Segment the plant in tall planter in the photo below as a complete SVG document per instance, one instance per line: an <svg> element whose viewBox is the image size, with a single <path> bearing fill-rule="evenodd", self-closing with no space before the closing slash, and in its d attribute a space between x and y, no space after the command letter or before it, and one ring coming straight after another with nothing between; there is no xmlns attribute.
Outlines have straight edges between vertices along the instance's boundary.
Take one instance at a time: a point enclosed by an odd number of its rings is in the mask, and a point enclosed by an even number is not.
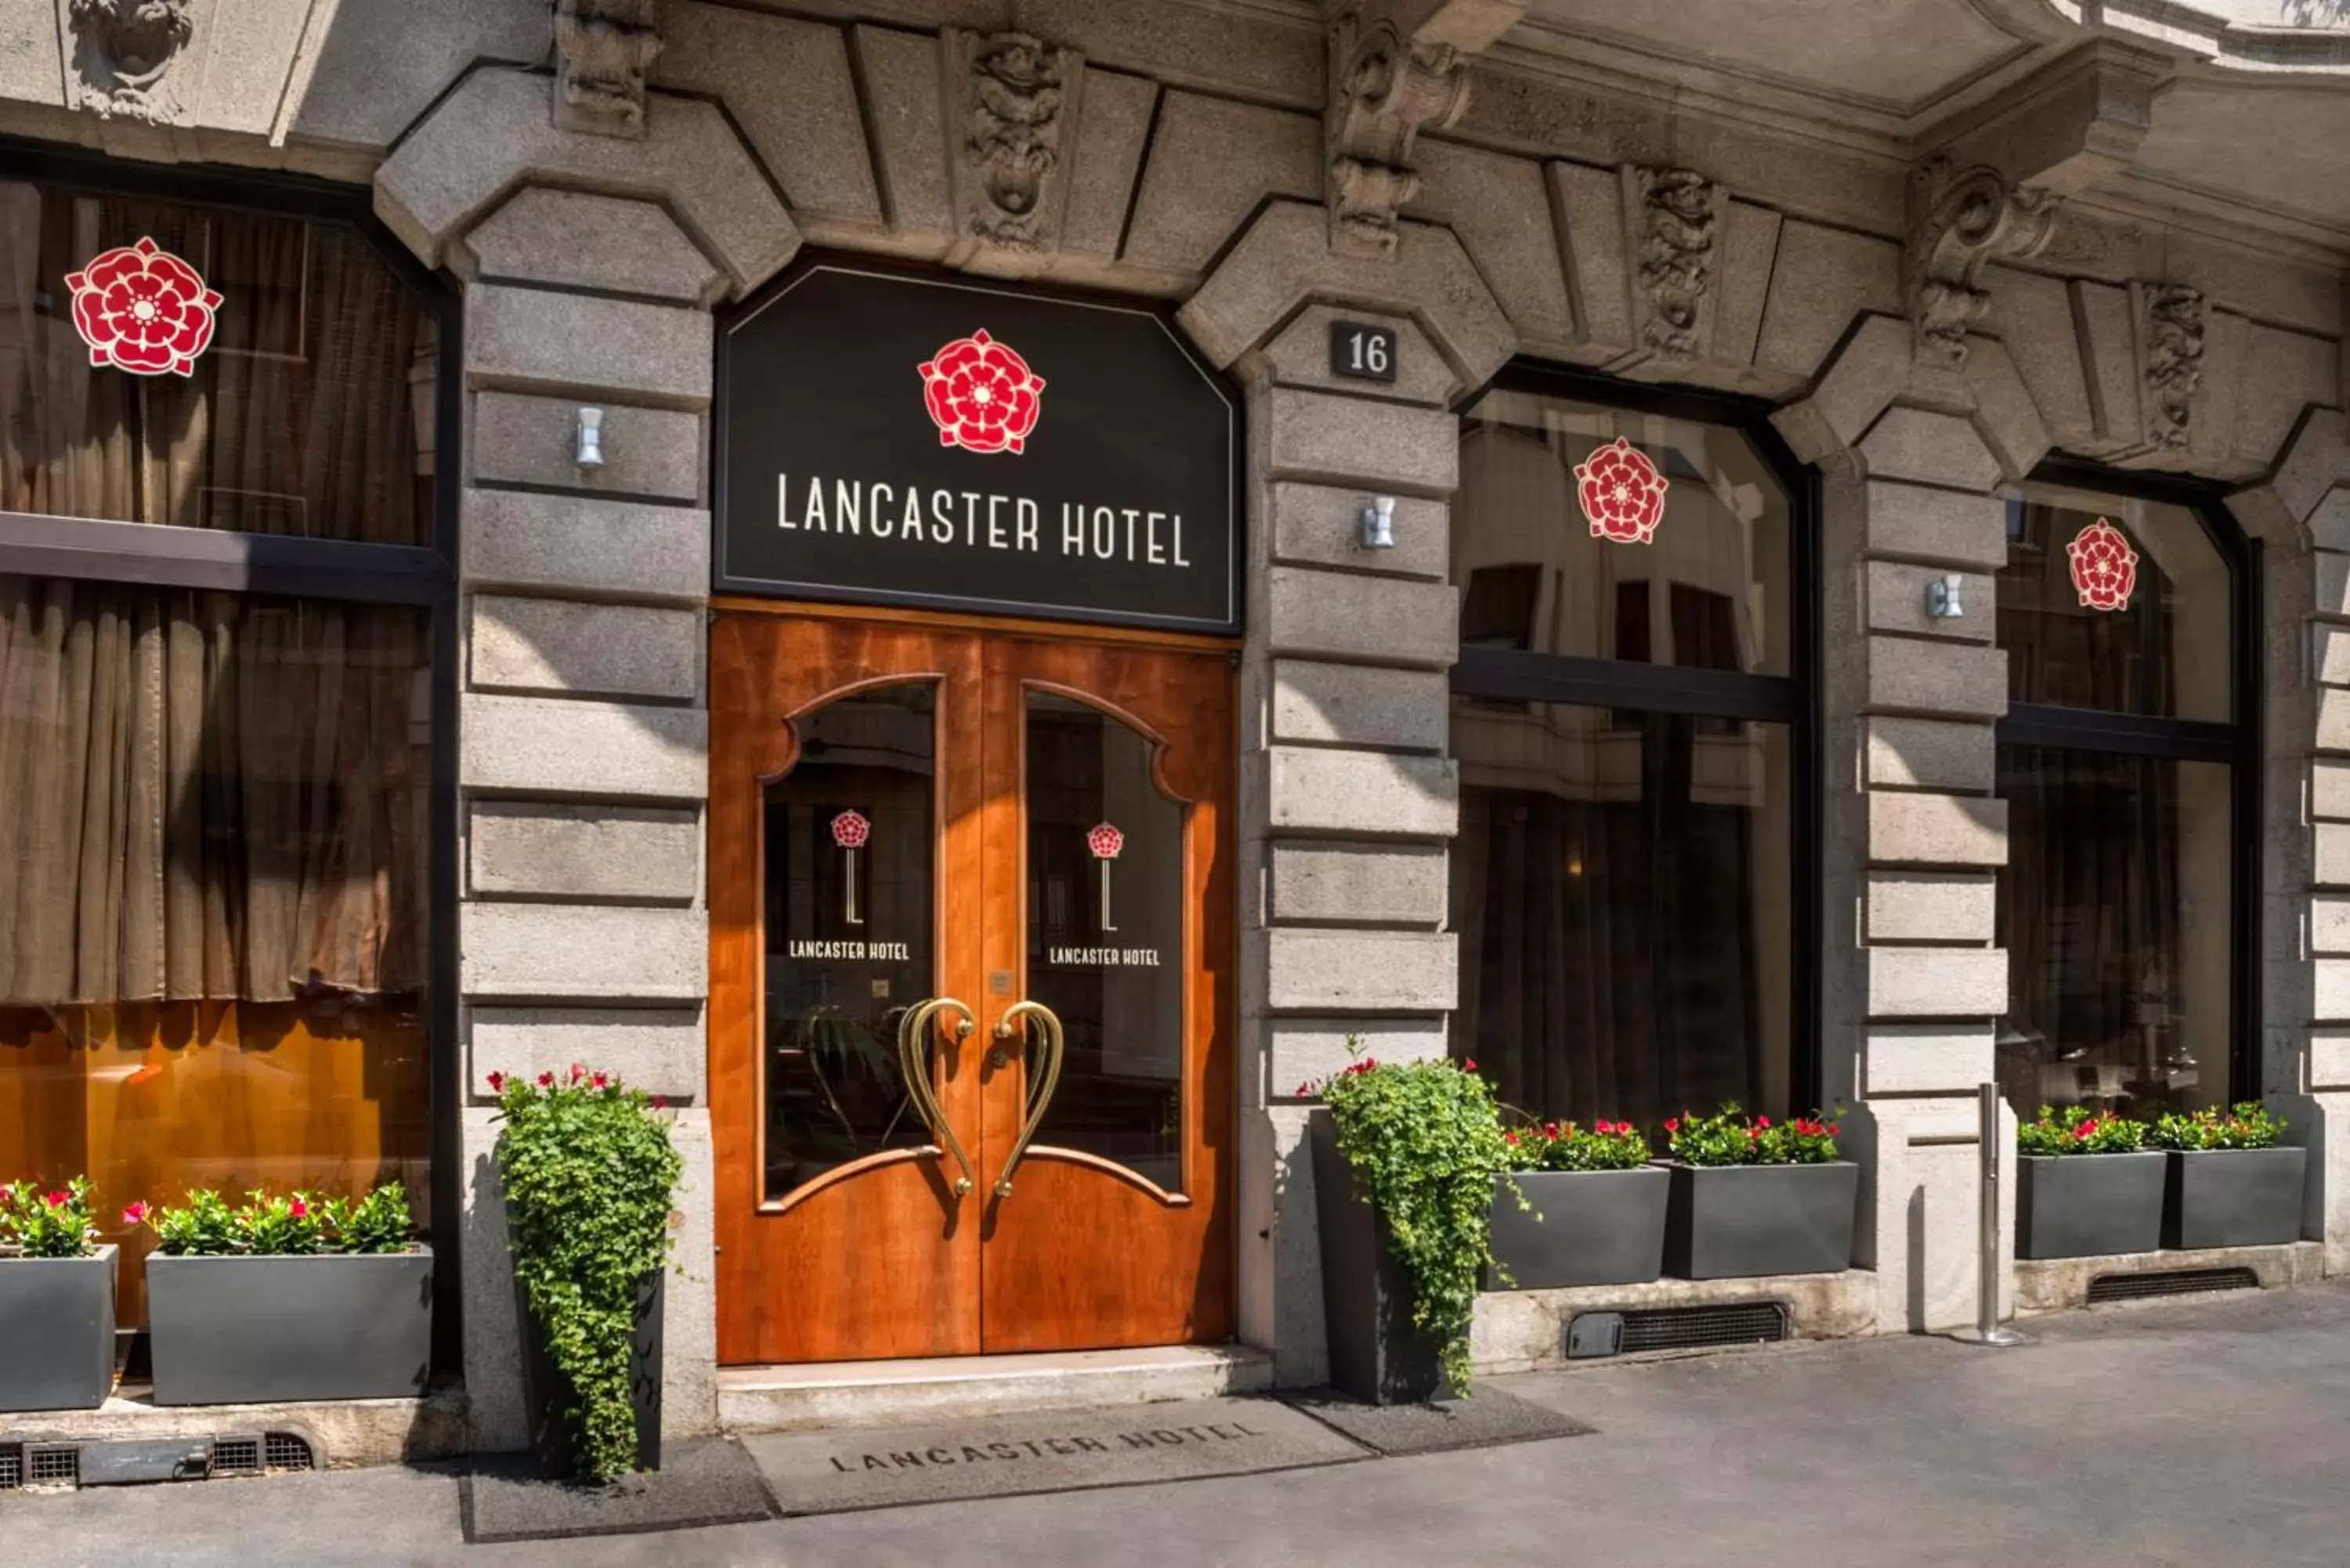
<svg viewBox="0 0 2350 1568"><path fill-rule="evenodd" d="M412 1239L410 1205L402 1184L392 1181L359 1199L254 1190L244 1206L233 1208L214 1190L192 1190L180 1206L129 1205L124 1222L153 1229L158 1243L145 1264L155 1402L172 1406L420 1397L430 1371L434 1257L429 1246Z"/></svg>
<svg viewBox="0 0 2350 1568"><path fill-rule="evenodd" d="M1380 1064L1366 1057L1319 1086L1331 1115L1315 1119L1314 1146L1333 1383L1347 1394L1383 1404L1426 1400L1446 1388L1464 1397L1470 1388L1468 1333L1481 1281L1492 1262L1488 1231L1496 1175L1508 1160L1496 1103L1471 1063Z"/></svg>
<svg viewBox="0 0 2350 1568"><path fill-rule="evenodd" d="M683 1166L655 1102L610 1075L575 1064L565 1077L545 1072L533 1080L492 1075L504 1125L496 1147L517 1285L530 1342L525 1365L535 1449L544 1469L604 1480L660 1464L660 1284L670 1248L671 1200Z"/></svg>
<svg viewBox="0 0 2350 1568"><path fill-rule="evenodd" d="M1858 1165L1840 1158L1835 1140L1841 1126L1825 1116L1797 1116L1776 1124L1767 1116L1745 1116L1734 1103L1709 1116L1687 1113L1665 1123L1670 1156L1666 1246L1666 1268L1681 1278L1704 1279L1840 1272L1849 1267L1858 1187Z"/></svg>
<svg viewBox="0 0 2350 1568"><path fill-rule="evenodd" d="M2143 1149L2147 1128L2142 1123L2074 1105L2059 1113L2043 1106L2035 1120L2019 1124L2017 1137L2016 1256L2033 1260L2132 1253L2155 1250L2160 1241L2166 1163L2161 1152Z"/></svg>
<svg viewBox="0 0 2350 1568"><path fill-rule="evenodd" d="M2166 1153L2162 1242L2168 1248L2199 1248L2283 1244L2298 1240L2302 1231L2306 1149L2281 1142L2288 1126L2255 1102L2244 1102L2225 1112L2212 1110L2165 1114L2152 1126L2147 1141Z"/></svg>
<svg viewBox="0 0 2350 1568"><path fill-rule="evenodd" d="M114 1302L119 1248L98 1244L91 1219L91 1185L78 1175L59 1188L26 1180L0 1185L0 1412L97 1408L112 1390L114 1363Z"/></svg>
<svg viewBox="0 0 2350 1568"><path fill-rule="evenodd" d="M1632 1123L1599 1120L1587 1128L1570 1122L1543 1122L1503 1133L1508 1173L1495 1177L1490 1219L1491 1248L1497 1265L1488 1272L1487 1289L1535 1289L1648 1282L1662 1272L1669 1174L1651 1162L1648 1140Z"/></svg>

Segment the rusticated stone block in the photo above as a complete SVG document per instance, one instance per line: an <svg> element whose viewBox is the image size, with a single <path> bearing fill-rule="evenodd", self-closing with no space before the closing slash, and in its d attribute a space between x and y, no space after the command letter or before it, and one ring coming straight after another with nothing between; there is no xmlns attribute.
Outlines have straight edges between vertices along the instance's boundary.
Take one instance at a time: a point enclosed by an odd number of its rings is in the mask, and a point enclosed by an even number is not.
<svg viewBox="0 0 2350 1568"><path fill-rule="evenodd" d="M700 709L637 706L570 700L468 693L461 699L460 783L467 790L554 795L702 799L707 795L707 713Z"/></svg>
<svg viewBox="0 0 2350 1568"><path fill-rule="evenodd" d="M1889 410L1869 431L1859 445L1871 475L1952 486L1963 490L1986 491L2002 478L1999 462L1970 421L1951 415L1905 407Z"/></svg>
<svg viewBox="0 0 2350 1568"><path fill-rule="evenodd" d="M1877 864L2004 866L2008 858L2008 802L1984 797L1874 791L1868 794L1869 858Z"/></svg>
<svg viewBox="0 0 2350 1568"><path fill-rule="evenodd" d="M1272 914L1280 922L1439 926L1445 920L1448 893L1446 851L1439 846L1373 845L1303 841L1274 843L1271 848Z"/></svg>
<svg viewBox="0 0 2350 1568"><path fill-rule="evenodd" d="M1996 631L1994 578L1985 573L1951 573L1945 568L1874 559L1863 565L1866 625L1869 630L1984 643L1991 641ZM1955 617L1936 617L1928 605L1929 587L1952 576L1958 579L1958 601L1963 613Z"/></svg>
<svg viewBox="0 0 2350 1568"><path fill-rule="evenodd" d="M703 619L698 611L480 594L472 599L471 683L474 690L689 701L699 695Z"/></svg>
<svg viewBox="0 0 2350 1568"><path fill-rule="evenodd" d="M689 810L481 800L468 805L468 886L477 894L561 899L623 899L687 902L701 891L701 838L698 814Z"/></svg>
<svg viewBox="0 0 2350 1568"><path fill-rule="evenodd" d="M464 237L463 246L476 275L487 279L514 279L664 297L692 306L710 303L728 279L660 207L650 202L544 188L520 190Z"/></svg>
<svg viewBox="0 0 2350 1568"><path fill-rule="evenodd" d="M469 586L604 597L658 599L699 604L709 595L711 515L707 510L472 487L463 492L460 537L461 572Z"/></svg>
<svg viewBox="0 0 2350 1568"><path fill-rule="evenodd" d="M1265 575L1262 597L1265 643L1273 652L1333 659L1375 659L1393 664L1437 668L1448 666L1458 657L1457 592L1449 585L1276 566Z"/></svg>
<svg viewBox="0 0 2350 1568"><path fill-rule="evenodd" d="M1265 357L1277 385L1347 395L1439 406L1447 405L1459 390L1458 378L1415 322L1377 312L1316 305L1303 310L1265 348ZM1389 368L1395 379L1390 383L1334 375L1329 368L1333 325L1340 322L1388 327L1396 335Z"/></svg>
<svg viewBox="0 0 2350 1568"><path fill-rule="evenodd" d="M1996 753L1993 729L1985 722L1872 715L1861 720L1865 781L1871 786L1911 787L1964 792L1987 792L1994 786Z"/></svg>
<svg viewBox="0 0 2350 1568"><path fill-rule="evenodd" d="M1276 389L1268 395L1269 472L1274 475L1440 494L1449 493L1458 483L1459 421L1448 412L1289 389Z"/></svg>
<svg viewBox="0 0 2350 1568"><path fill-rule="evenodd" d="M1995 572L2005 564L2007 546L2007 504L1996 496L1967 494L1873 478L1866 486L1867 506L1866 545L1870 554Z"/></svg>
<svg viewBox="0 0 2350 1568"><path fill-rule="evenodd" d="M1281 481L1269 486L1272 554L1277 562L1342 567L1353 571L1436 579L1444 577L1449 566L1449 507L1443 501L1399 496L1391 522L1393 547L1368 550L1360 544L1360 515L1367 499L1362 490Z"/></svg>
<svg viewBox="0 0 2350 1568"><path fill-rule="evenodd" d="M1441 751L1446 743L1449 714L1447 678L1440 672L1387 669L1280 659L1274 663L1273 732L1275 740L1369 747Z"/></svg>
<svg viewBox="0 0 2350 1568"><path fill-rule="evenodd" d="M701 909L468 902L460 906L460 988L468 997L539 1000L700 1000L707 992L707 919Z"/></svg>
<svg viewBox="0 0 2350 1568"><path fill-rule="evenodd" d="M1458 830L1458 764L1448 759L1295 747L1274 747L1263 755L1267 776L1268 827L1278 832L1449 837Z"/></svg>
<svg viewBox="0 0 2350 1568"><path fill-rule="evenodd" d="M473 385L528 383L615 389L697 408L707 407L712 390L712 324L709 315L697 307L625 300L561 291L478 283L467 288L465 353L468 379Z"/></svg>
<svg viewBox="0 0 2350 1568"><path fill-rule="evenodd" d="M1451 933L1276 929L1254 933L1251 945L1261 948L1267 969L1267 1006L1274 1011L1441 1012L1454 1007L1457 996L1457 939Z"/></svg>
<svg viewBox="0 0 2350 1568"><path fill-rule="evenodd" d="M1359 1059L1400 1064L1444 1057L1448 1047L1443 1019L1431 1017L1412 1019L1279 1019L1268 1023L1267 1094L1274 1100L1300 1098L1309 1088Z"/></svg>
<svg viewBox="0 0 2350 1568"><path fill-rule="evenodd" d="M1865 648L1868 676L1867 702L1872 709L1991 718L2004 714L2008 703L2005 650L1879 635L1867 638Z"/></svg>
<svg viewBox="0 0 2350 1568"><path fill-rule="evenodd" d="M2004 950L1874 947L1866 950L1868 1014L1873 1018L1994 1017L2008 1011L2008 955Z"/></svg>
<svg viewBox="0 0 2350 1568"><path fill-rule="evenodd" d="M1995 935L1996 882L1992 876L1932 876L1913 872L1871 872L1866 879L1864 936L1868 942L1922 941L1949 943L1988 942ZM1872 806L1878 799L1932 800L1950 797L1872 795Z"/></svg>
<svg viewBox="0 0 2350 1568"><path fill-rule="evenodd" d="M671 1100L700 1101L703 1094L706 1041L700 1008L560 1008L474 1004L466 1010L471 1092L479 1100L495 1097L486 1080L491 1072L533 1078L542 1072L567 1074L573 1064L617 1075L624 1084Z"/></svg>
<svg viewBox="0 0 2350 1568"><path fill-rule="evenodd" d="M474 397L473 441L473 472L477 481L598 491L611 494L694 501L701 499L704 471L701 417L688 412L599 402L602 466L586 469L577 462L578 414L583 399L540 397L486 389Z"/></svg>
<svg viewBox="0 0 2350 1568"><path fill-rule="evenodd" d="M1861 1088L1866 1096L1960 1094L1971 1091L1993 1075L1993 1033L1989 1027L1968 1029L1939 1024L1911 1025L1877 1023L1867 1026L1865 1033Z"/></svg>

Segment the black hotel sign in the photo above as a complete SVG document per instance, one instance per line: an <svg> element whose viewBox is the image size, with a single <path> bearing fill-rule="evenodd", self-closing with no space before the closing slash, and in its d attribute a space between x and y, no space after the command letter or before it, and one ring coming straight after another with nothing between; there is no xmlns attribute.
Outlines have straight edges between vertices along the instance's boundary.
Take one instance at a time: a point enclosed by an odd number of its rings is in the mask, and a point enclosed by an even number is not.
<svg viewBox="0 0 2350 1568"><path fill-rule="evenodd" d="M716 587L722 591L1230 631L1237 629L1236 431L1232 400L1160 317L1139 307L1054 298L999 286L822 265L804 270L726 329L722 343Z"/></svg>

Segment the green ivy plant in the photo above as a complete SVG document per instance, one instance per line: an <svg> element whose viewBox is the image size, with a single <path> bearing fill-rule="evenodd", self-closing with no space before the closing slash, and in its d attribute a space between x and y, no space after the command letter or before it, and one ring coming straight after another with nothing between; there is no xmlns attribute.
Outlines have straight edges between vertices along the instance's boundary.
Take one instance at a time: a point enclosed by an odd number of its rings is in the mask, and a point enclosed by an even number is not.
<svg viewBox="0 0 2350 1568"><path fill-rule="evenodd" d="M2167 1113L2156 1120L2146 1140L2158 1148L2184 1150L2258 1149L2277 1147L2288 1124L2271 1116L2258 1102L2241 1102L2224 1113L2216 1109L2199 1110L2189 1114Z"/></svg>
<svg viewBox="0 0 2350 1568"><path fill-rule="evenodd" d="M574 1065L565 1079L546 1072L533 1081L490 1075L504 1123L495 1151L505 1196L515 1271L553 1362L570 1385L577 1401L560 1414L573 1425L577 1467L594 1480L609 1480L637 1469L638 1440L629 1374L639 1282L666 1264L671 1201L683 1165L656 1102L606 1074Z"/></svg>
<svg viewBox="0 0 2350 1568"><path fill-rule="evenodd" d="M91 1185L85 1177L76 1176L61 1188L45 1189L33 1181L19 1181L0 1185L0 1242L26 1259L69 1259L91 1256L97 1233L90 1218Z"/></svg>
<svg viewBox="0 0 2350 1568"><path fill-rule="evenodd" d="M1469 1394L1469 1331L1482 1275L1493 1263L1488 1227L1496 1174L1510 1167L1495 1099L1471 1062L1436 1060L1383 1064L1364 1057L1319 1085L1332 1114L1338 1146L1367 1197L1386 1220L1394 1251L1414 1283L1413 1324L1439 1344L1444 1381L1458 1396ZM1347 1048L1359 1054L1360 1039L1350 1035Z"/></svg>
<svg viewBox="0 0 2350 1568"><path fill-rule="evenodd" d="M2140 1151L2147 1130L2144 1124L2115 1116L2100 1116L2087 1107L2075 1105L2059 1114L2044 1105L2034 1121L2018 1125L2017 1145L2021 1155L2045 1157Z"/></svg>

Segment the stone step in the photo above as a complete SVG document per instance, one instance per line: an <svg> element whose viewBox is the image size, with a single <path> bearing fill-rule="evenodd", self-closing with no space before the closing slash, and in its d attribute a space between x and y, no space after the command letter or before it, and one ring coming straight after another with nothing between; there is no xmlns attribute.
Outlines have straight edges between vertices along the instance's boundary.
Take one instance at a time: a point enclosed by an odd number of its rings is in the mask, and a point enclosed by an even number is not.
<svg viewBox="0 0 2350 1568"><path fill-rule="evenodd" d="M1187 1345L1094 1351L723 1367L719 1374L718 1394L721 1426L733 1431L793 1431L942 1419L988 1413L1189 1400L1263 1390L1273 1384L1273 1359L1263 1350L1236 1345Z"/></svg>

